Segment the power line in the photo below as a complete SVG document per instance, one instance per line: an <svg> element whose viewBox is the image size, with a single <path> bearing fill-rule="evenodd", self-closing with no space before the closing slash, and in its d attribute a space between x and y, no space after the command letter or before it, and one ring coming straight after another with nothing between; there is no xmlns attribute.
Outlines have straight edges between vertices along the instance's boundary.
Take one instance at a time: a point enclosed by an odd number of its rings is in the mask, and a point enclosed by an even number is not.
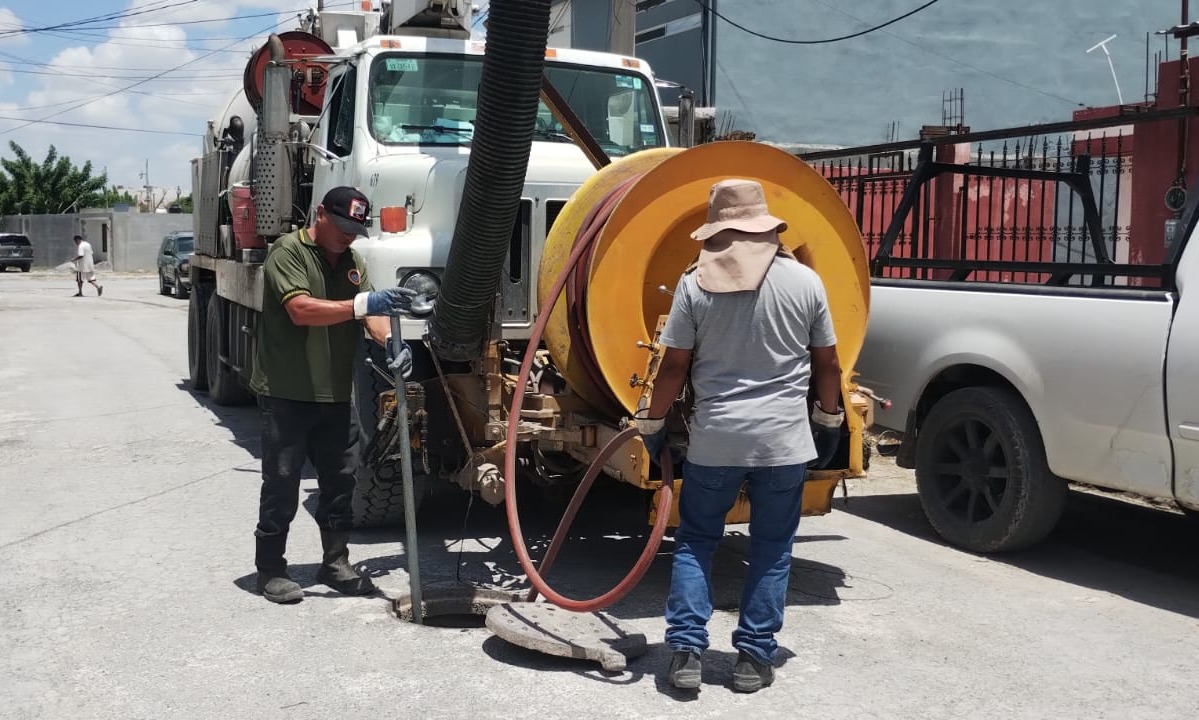
<svg viewBox="0 0 1199 720"><path fill-rule="evenodd" d="M926 45L913 41L889 31L882 31L887 35L902 42L971 70L1023 89L1076 106L1083 106L1084 104L1056 94L992 72L934 49ZM860 22L868 22L863 19L846 11L835 5L821 0L813 0L814 2Z"/></svg>
<svg viewBox="0 0 1199 720"><path fill-rule="evenodd" d="M861 31L837 37L814 40L788 39L770 35L751 29L737 22L730 19L717 11L705 0L692 0L705 10L726 23L746 33L764 40L793 45L815 45L833 43L855 38L880 30L916 14L940 1L938 0L930 0L910 11L885 22Z"/></svg>
<svg viewBox="0 0 1199 720"><path fill-rule="evenodd" d="M6 130L0 131L0 135L5 135L35 124L45 122L51 118L67 113L113 95L128 91L162 76L178 70L208 57L215 53L215 51L200 56L163 71L157 75L118 89L115 92L97 96L84 100L72 106L35 120L29 120L20 125ZM289 20L285 19L274 23L267 27L232 43L228 47L273 30Z"/></svg>
<svg viewBox="0 0 1199 720"><path fill-rule="evenodd" d="M128 25L119 25L103 26L97 25L87 26L86 30L120 30L159 27L172 27L182 25L192 25L220 23L232 20L252 19L276 16L288 12L268 12L230 16L210 19L201 19L185 21L149 23ZM122 38L126 39L136 39L134 38Z"/></svg>
<svg viewBox="0 0 1199 720"><path fill-rule="evenodd" d="M98 80L108 79L117 80L151 80L160 79L161 73L154 75L116 75L104 73L96 74L47 70L28 70L6 67L0 67L0 72L69 78L75 79ZM230 73L223 74L202 73L194 74L178 75L168 79L193 82L225 81L229 79L242 77L243 73Z"/></svg>
<svg viewBox="0 0 1199 720"><path fill-rule="evenodd" d="M251 19L276 16L282 13L274 12L259 13L209 19L172 22L149 23L130 25L87 25L85 30L127 30L157 27L173 27L183 25L192 25L220 23L232 20ZM20 32L36 33L49 32L64 29L60 27L53 27L48 29L33 29ZM135 39L128 36L116 36L122 39ZM0 32L0 37L6 37L6 33Z"/></svg>
<svg viewBox="0 0 1199 720"><path fill-rule="evenodd" d="M135 47L155 49L180 50L190 50L198 52L231 53L235 54L244 52L244 50L223 49L188 45L186 39L173 40L163 39L143 38L141 42L123 42L102 34L72 31L46 32L47 36L73 41L98 40L102 44L125 47ZM195 39L210 42L232 40L237 38L227 37L204 37Z"/></svg>
<svg viewBox="0 0 1199 720"><path fill-rule="evenodd" d="M0 37L41 32L102 22L108 22L194 4L201 0L181 0L171 3L163 4L165 0L158 0L139 6L132 7L124 11L107 13L102 15L85 18L34 28L18 28L0 32Z"/></svg>
<svg viewBox="0 0 1199 720"><path fill-rule="evenodd" d="M71 122L64 121L42 120L37 122L43 124L83 128L143 133L152 134L177 135L190 136L200 136L202 133L135 128ZM0 120L4 120L21 121L23 118L0 116Z"/></svg>

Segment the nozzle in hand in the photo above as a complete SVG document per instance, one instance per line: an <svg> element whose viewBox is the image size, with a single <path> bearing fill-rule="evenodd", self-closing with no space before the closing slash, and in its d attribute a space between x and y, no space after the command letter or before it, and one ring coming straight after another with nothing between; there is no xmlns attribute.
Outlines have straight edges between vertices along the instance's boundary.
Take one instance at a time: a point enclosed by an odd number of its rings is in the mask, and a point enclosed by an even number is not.
<svg viewBox="0 0 1199 720"><path fill-rule="evenodd" d="M403 287L393 287L371 292L359 293L354 300L354 314L357 319L367 316L396 316L407 315L413 317L424 317L431 314L436 299Z"/></svg>

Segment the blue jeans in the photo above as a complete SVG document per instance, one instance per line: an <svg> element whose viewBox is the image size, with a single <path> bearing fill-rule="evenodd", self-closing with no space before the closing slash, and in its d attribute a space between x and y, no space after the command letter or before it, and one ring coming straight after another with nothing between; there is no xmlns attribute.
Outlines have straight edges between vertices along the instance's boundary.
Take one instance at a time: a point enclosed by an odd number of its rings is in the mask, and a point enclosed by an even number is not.
<svg viewBox="0 0 1199 720"><path fill-rule="evenodd" d="M791 567L793 538L799 525L806 465L763 467L708 467L685 462L679 506L680 522L675 538L671 586L666 606L666 642L673 651L703 652L709 645L706 625L712 613L710 578L712 556L724 533L724 521L746 481L751 509L749 569L741 597L739 625L733 634L733 646L761 662L773 663L778 646L774 636L781 629Z"/></svg>

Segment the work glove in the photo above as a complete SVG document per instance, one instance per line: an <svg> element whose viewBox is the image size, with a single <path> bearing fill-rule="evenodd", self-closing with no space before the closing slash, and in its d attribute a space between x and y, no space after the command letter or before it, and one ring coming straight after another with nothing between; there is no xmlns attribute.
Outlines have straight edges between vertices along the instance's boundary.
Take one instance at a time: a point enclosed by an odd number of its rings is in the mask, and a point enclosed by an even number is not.
<svg viewBox="0 0 1199 720"><path fill-rule="evenodd" d="M413 368L413 360L410 346L402 340L398 343L393 342L392 336L388 335L385 345L387 358L387 366L394 376L396 372L400 372L402 378L406 380L411 376ZM399 349L397 354L397 344Z"/></svg>
<svg viewBox="0 0 1199 720"><path fill-rule="evenodd" d="M666 418L648 418L643 416L648 413L648 397L643 396L639 401L637 411L634 422L645 446L651 460L654 464L658 463L662 450L667 440Z"/></svg>
<svg viewBox="0 0 1199 720"><path fill-rule="evenodd" d="M652 462L657 464L667 440L666 418L651 419L643 418L635 420L636 426Z"/></svg>
<svg viewBox="0 0 1199 720"><path fill-rule="evenodd" d="M376 291L358 293L353 300L354 316L358 320L366 316L383 316L406 315L422 318L432 312L433 306L432 300L407 288L401 287L394 287Z"/></svg>
<svg viewBox="0 0 1199 720"><path fill-rule="evenodd" d="M837 413L829 413L824 410L819 401L816 401L811 413L811 426L815 448L818 455L811 465L815 469L822 469L827 466L832 459L839 445L841 434L841 427L845 419L845 411L838 409Z"/></svg>

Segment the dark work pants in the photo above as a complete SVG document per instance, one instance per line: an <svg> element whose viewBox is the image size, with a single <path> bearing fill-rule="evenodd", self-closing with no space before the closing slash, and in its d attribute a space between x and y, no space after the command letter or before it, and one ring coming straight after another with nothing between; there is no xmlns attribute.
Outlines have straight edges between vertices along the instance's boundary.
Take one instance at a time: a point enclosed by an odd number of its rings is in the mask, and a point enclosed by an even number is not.
<svg viewBox="0 0 1199 720"><path fill-rule="evenodd" d="M281 573L286 570L285 552L288 530L298 508L301 472L307 459L317 470L319 493L315 519L320 528L326 530L348 530L351 526L351 504L357 460L357 432L351 421L350 403L315 403L260 396L262 431L262 482L258 523L256 530L256 566L260 572Z"/></svg>

